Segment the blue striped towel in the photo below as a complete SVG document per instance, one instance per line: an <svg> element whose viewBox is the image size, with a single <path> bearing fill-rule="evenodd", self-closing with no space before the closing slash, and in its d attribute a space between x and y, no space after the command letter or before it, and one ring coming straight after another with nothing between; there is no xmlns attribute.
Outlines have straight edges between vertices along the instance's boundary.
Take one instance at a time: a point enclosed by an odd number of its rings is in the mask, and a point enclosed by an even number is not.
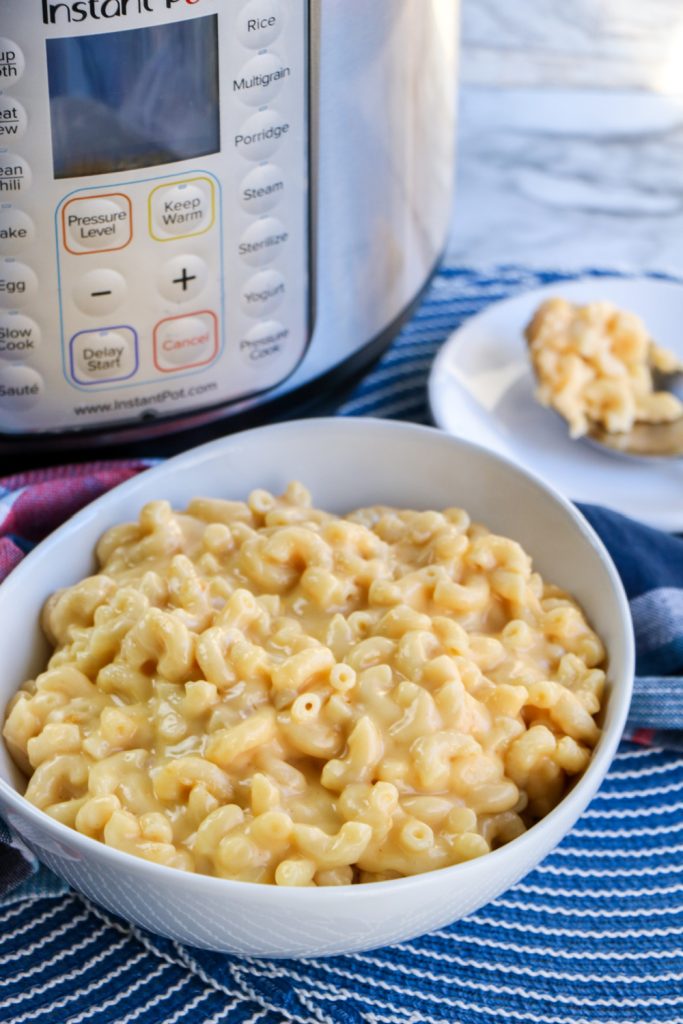
<svg viewBox="0 0 683 1024"><path fill-rule="evenodd" d="M628 735L598 796L565 841L528 877L479 912L437 933L372 953L301 962L277 962L235 958L187 948L143 932L90 904L45 870L0 825L0 1020L9 1024L219 1024L334 1024L493 1024L504 1019L527 1024L683 1024L683 542L596 507L584 511L609 547L629 592L638 646L638 676ZM538 285L571 280L571 274L537 274L508 267L489 274L444 267L422 307L383 360L339 411L345 415L374 414L426 422L425 383L431 359L452 329L486 303ZM115 468L101 465L75 471L83 479L77 488L59 488L42 500L55 525L57 492L65 514L115 482ZM38 478L30 475L10 482L0 497L0 534L22 521L15 513ZM0 557L16 561L41 533L33 521L33 531L0 541Z"/></svg>

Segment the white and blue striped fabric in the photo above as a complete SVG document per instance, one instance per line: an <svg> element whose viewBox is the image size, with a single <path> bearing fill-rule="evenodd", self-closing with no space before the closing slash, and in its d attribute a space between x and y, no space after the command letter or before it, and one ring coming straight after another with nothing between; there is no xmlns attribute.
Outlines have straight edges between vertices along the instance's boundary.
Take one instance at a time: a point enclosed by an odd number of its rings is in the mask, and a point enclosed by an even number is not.
<svg viewBox="0 0 683 1024"><path fill-rule="evenodd" d="M5 1024L267 1024L487 1024L506 1020L520 1024L683 1024L683 541L637 525L599 508L584 510L608 544L629 592L638 645L638 677L631 719L632 734L639 742L624 742L603 788L569 836L537 870L483 910L437 933L369 954L294 962L242 959L186 948L143 932L97 908L39 867L0 829L0 1020ZM446 267L438 275L422 307L389 352L340 410L344 415L380 415L426 422L425 380L436 349L464 318L492 301L541 284L569 280L572 275L542 274L507 267L488 274Z"/></svg>

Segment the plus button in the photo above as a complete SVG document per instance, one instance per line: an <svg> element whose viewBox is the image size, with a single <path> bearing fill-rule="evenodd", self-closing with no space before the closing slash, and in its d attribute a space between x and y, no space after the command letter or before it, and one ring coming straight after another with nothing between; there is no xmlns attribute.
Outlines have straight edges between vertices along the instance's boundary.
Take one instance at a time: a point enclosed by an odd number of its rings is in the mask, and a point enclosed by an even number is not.
<svg viewBox="0 0 683 1024"><path fill-rule="evenodd" d="M173 282L175 284L182 284L182 291L187 291L188 284L192 281L197 279L197 275L187 274L187 268L183 267L180 277L174 279Z"/></svg>

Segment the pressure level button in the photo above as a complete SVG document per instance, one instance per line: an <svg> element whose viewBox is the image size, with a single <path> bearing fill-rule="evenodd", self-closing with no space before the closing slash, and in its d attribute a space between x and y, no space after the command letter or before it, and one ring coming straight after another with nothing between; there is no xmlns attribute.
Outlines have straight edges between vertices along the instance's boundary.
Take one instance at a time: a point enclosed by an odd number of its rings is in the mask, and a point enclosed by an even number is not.
<svg viewBox="0 0 683 1024"><path fill-rule="evenodd" d="M252 0L243 7L237 17L237 36L246 47L258 50L271 44L281 33L283 26L283 12L281 4L276 0Z"/></svg>
<svg viewBox="0 0 683 1024"><path fill-rule="evenodd" d="M0 309L22 309L38 291L38 278L32 269L21 262L10 259L0 260Z"/></svg>
<svg viewBox="0 0 683 1024"><path fill-rule="evenodd" d="M2 312L0 316L0 360L19 361L23 362L33 356L39 347L41 340L41 333L37 324L30 318L21 314Z"/></svg>
<svg viewBox="0 0 683 1024"><path fill-rule="evenodd" d="M0 95L0 145L17 139L24 135L29 121L25 110L21 104L9 94Z"/></svg>
<svg viewBox="0 0 683 1024"><path fill-rule="evenodd" d="M45 387L43 379L36 371L31 368L23 366L2 366L0 370L0 408L10 411L23 411L32 407L38 402L45 392Z"/></svg>
<svg viewBox="0 0 683 1024"><path fill-rule="evenodd" d="M80 255L86 253L93 254L118 250L127 246L132 239L132 212L130 199L122 194L107 195L73 199L66 203L62 210L62 220L65 248L73 254Z"/></svg>
<svg viewBox="0 0 683 1024"><path fill-rule="evenodd" d="M0 86L3 90L9 87L16 82L22 77L25 66L25 61L24 56L19 46L11 40L5 37L0 37Z"/></svg>

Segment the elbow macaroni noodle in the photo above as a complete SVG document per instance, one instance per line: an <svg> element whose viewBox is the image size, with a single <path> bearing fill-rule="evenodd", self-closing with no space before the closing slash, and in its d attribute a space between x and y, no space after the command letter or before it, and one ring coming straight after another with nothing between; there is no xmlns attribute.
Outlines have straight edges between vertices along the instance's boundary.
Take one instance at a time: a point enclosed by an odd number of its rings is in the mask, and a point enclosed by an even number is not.
<svg viewBox="0 0 683 1024"><path fill-rule="evenodd" d="M26 797L54 818L103 843L161 864L224 878L289 886L336 885L384 880L458 864L513 840L556 805L587 765L601 733L596 721L605 688L605 650L573 599L540 578L520 545L471 523L465 511L417 512L375 507L340 518L312 508L307 490L292 483L281 498L255 491L246 503L197 499L181 514L161 500L145 505L138 523L114 527L99 541L99 574L55 594L44 609L44 627L55 649L45 672L23 686L9 706L4 733L10 752L29 778Z"/></svg>

